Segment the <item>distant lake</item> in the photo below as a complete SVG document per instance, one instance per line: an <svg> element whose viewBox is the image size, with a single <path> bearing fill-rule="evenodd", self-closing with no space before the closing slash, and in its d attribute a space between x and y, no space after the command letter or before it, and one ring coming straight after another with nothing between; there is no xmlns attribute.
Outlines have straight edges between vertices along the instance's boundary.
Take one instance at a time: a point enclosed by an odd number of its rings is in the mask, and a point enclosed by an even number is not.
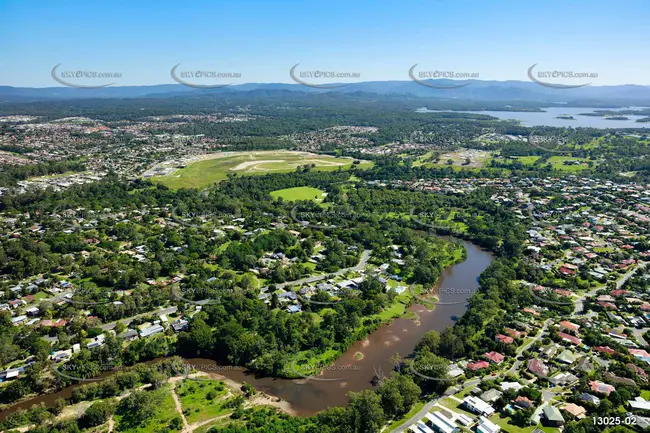
<svg viewBox="0 0 650 433"><path fill-rule="evenodd" d="M597 108L561 107L549 107L543 108L544 112L485 111L456 111L462 113L469 113L489 115L504 120L515 120L526 126L580 127L603 128L650 128L650 123L645 122L637 124L636 120L648 116L622 115L630 120L611 120L604 117L584 116L579 115L579 113L592 113L598 110L618 111L623 110L640 110L644 107L630 107L614 109ZM426 108L421 108L416 111L420 113L435 112L448 112L451 110L429 110ZM557 116L573 116L574 120L564 119L558 119Z"/></svg>

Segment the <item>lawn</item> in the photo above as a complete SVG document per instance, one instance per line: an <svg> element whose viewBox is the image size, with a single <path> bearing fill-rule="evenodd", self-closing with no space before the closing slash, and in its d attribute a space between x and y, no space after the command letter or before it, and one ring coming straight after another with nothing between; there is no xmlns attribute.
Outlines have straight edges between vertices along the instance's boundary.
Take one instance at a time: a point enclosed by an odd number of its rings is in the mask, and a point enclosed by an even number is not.
<svg viewBox="0 0 650 433"><path fill-rule="evenodd" d="M536 428L540 428L543 431L547 433L556 433L560 431L555 428L542 426L541 424L537 426L520 427L510 423L511 419L510 417L505 417L501 418L501 414L494 414L488 419L501 427L503 432L516 433L532 433Z"/></svg>
<svg viewBox="0 0 650 433"><path fill-rule="evenodd" d="M41 300L50 296L46 292L40 291L34 295L35 301L37 302Z"/></svg>
<svg viewBox="0 0 650 433"><path fill-rule="evenodd" d="M541 158L538 156L515 156L517 157L498 158L494 158L495 161L499 163L512 163L519 162L524 165L534 165L536 161Z"/></svg>
<svg viewBox="0 0 650 433"><path fill-rule="evenodd" d="M458 413L465 414L473 419L477 419L477 415L473 413L462 408L458 402L450 398L444 398L438 402L439 405Z"/></svg>
<svg viewBox="0 0 650 433"><path fill-rule="evenodd" d="M455 151L442 154L440 156L439 162L435 162L431 159L433 156L433 152L430 152L422 156L413 162L413 166L441 167L450 166L447 162L451 159L453 162L451 166L460 168L475 169L480 168L485 166L486 162L490 159L492 152L488 151L461 148ZM466 165L467 159L469 159L470 163Z"/></svg>
<svg viewBox="0 0 650 433"><path fill-rule="evenodd" d="M537 156L519 156L521 157L517 157L517 160L521 162L522 164L527 165L532 165L541 157Z"/></svg>
<svg viewBox="0 0 650 433"><path fill-rule="evenodd" d="M115 423L115 431L123 433L158 433L165 429L169 432L179 431L170 427L170 423L172 419L180 416L176 410L174 402L171 393L170 385L166 385L155 391L145 391L153 393L156 403L156 411L153 417L146 419L134 419L130 416L131 412L127 411L123 413L116 413L114 417Z"/></svg>
<svg viewBox="0 0 650 433"><path fill-rule="evenodd" d="M293 187L295 188L290 188L278 190L271 192L270 195L275 199L282 197L286 201L290 201L311 200L319 202L323 201L326 193L320 189L309 187Z"/></svg>
<svg viewBox="0 0 650 433"><path fill-rule="evenodd" d="M407 218L412 218L424 224L445 229L454 230L461 233L467 231L467 226L464 222L454 221L454 217L457 215L457 210L453 208L447 209L440 209L433 215L421 216L417 214L411 215L402 215Z"/></svg>
<svg viewBox="0 0 650 433"><path fill-rule="evenodd" d="M459 392L453 395L457 398L461 400L462 400L468 395L469 395L474 387L472 386L468 386Z"/></svg>
<svg viewBox="0 0 650 433"><path fill-rule="evenodd" d="M353 166L354 159L350 158L291 151L257 151L255 152L225 152L206 155L204 159L192 162L167 176L155 176L150 178L173 189L186 188L204 188L227 178L228 174L237 175L262 175L270 173L285 173L295 171L299 166L314 165L314 169L320 171L335 171L341 169L348 169ZM372 167L373 163L369 161L362 161L354 167L367 168Z"/></svg>
<svg viewBox="0 0 650 433"><path fill-rule="evenodd" d="M223 403L227 400L222 397L228 394L229 390L222 381L214 380L198 380L186 379L177 384L176 391L188 423L192 423L209 419L226 413L233 409L223 408Z"/></svg>
<svg viewBox="0 0 650 433"><path fill-rule="evenodd" d="M310 354L310 352L302 352L296 355L291 362L287 363L285 367L285 372L287 377L300 377L318 375L325 367L334 363L341 354L340 351L333 349L328 349L321 354L307 358L305 356L306 354Z"/></svg>
<svg viewBox="0 0 650 433"><path fill-rule="evenodd" d="M228 417L224 418L222 418L212 422L210 422L202 426L195 429L193 433L206 433L213 427L224 427L231 424L233 420Z"/></svg>
<svg viewBox="0 0 650 433"><path fill-rule="evenodd" d="M564 156L552 156L548 161L554 169L571 172L575 172L583 170L588 168L585 158L580 158ZM580 165L564 165L564 161L573 161L580 162Z"/></svg>
<svg viewBox="0 0 650 433"><path fill-rule="evenodd" d="M385 430L388 431L393 431L397 427L410 418L422 409L427 402L421 401L417 401L413 406L410 411L403 416L390 422Z"/></svg>

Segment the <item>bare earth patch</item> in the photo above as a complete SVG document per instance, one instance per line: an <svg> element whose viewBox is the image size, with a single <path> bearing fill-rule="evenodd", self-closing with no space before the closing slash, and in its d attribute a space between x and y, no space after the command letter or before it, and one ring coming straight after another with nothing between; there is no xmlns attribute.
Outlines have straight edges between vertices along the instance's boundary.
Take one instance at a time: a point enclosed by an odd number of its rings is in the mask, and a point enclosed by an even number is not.
<svg viewBox="0 0 650 433"><path fill-rule="evenodd" d="M258 160L254 161L249 161L243 162L234 167L230 168L230 170L235 171L245 170L246 169L252 166L259 165L257 164L272 163L278 163L285 162L285 160Z"/></svg>

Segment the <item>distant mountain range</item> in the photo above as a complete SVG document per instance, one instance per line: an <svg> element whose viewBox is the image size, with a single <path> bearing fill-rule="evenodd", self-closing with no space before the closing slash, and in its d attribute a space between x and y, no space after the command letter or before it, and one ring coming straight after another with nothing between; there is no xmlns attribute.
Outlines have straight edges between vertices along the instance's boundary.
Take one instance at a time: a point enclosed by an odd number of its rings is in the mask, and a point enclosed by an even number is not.
<svg viewBox="0 0 650 433"><path fill-rule="evenodd" d="M410 97L487 101L520 101L544 103L567 103L575 106L583 103L588 106L605 104L622 105L650 106L650 86L632 85L602 86L590 86L560 89L546 87L533 82L523 81L494 81L472 80L465 81L439 80L424 80L426 84L439 87L452 85L467 84L467 86L447 89L433 88L411 81L375 81L355 83L332 89L319 89L298 84L272 83L250 83L214 89L203 90L178 84L166 84L162 85L109 87L94 89L84 89L68 87L30 88L4 86L0 86L0 103L25 102L95 98L162 98L253 91L257 90L314 93L334 92L339 93L364 93Z"/></svg>

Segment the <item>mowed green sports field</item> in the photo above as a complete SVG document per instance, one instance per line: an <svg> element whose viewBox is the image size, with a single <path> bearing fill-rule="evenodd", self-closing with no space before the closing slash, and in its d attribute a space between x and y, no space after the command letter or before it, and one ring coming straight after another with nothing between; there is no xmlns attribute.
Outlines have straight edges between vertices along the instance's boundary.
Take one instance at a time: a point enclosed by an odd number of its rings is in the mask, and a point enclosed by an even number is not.
<svg viewBox="0 0 650 433"><path fill-rule="evenodd" d="M318 202L322 202L325 197L326 193L319 189L311 187L293 187L295 188L290 188L278 190L271 192L270 195L274 198L282 197L285 201L289 201L312 200Z"/></svg>
<svg viewBox="0 0 650 433"><path fill-rule="evenodd" d="M349 158L292 151L254 151L252 152L226 152L207 155L202 159L188 165L167 176L155 176L150 179L173 189L188 188L204 188L227 178L227 174L248 175L263 175L269 173L284 173L296 171L296 167L315 164L315 170L326 171L335 171L339 169L349 169L353 164L353 159ZM361 161L360 168L370 168L374 164L370 161Z"/></svg>

